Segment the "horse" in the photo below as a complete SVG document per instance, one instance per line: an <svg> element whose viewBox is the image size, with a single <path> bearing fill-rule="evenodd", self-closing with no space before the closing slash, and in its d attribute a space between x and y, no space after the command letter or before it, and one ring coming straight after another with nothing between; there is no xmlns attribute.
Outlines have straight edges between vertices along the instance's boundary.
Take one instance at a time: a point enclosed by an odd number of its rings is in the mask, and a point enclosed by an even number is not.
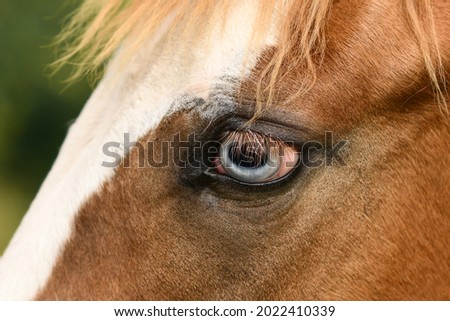
<svg viewBox="0 0 450 321"><path fill-rule="evenodd" d="M402 0L182 1L111 1L87 0L74 13L56 41L62 50L55 66L74 65L74 77L103 75L93 94L70 129L53 166L0 261L0 299L15 300L450 300L449 128L445 77L450 69L450 4L444 0Z"/></svg>

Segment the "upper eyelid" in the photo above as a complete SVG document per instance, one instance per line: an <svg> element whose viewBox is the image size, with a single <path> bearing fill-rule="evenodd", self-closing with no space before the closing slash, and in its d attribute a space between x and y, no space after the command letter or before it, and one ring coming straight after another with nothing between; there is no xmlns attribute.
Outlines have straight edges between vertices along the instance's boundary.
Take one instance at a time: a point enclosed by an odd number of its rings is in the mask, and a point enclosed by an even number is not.
<svg viewBox="0 0 450 321"><path fill-rule="evenodd" d="M299 127L294 128L283 124L273 122L264 118L259 118L250 124L248 124L248 119L235 114L227 115L219 118L216 122L212 122L209 127L215 129L210 132L208 136L213 139L219 141L223 138L224 133L233 131L244 130L248 130L260 133L287 144L299 147L305 142L320 136L314 134L310 130Z"/></svg>

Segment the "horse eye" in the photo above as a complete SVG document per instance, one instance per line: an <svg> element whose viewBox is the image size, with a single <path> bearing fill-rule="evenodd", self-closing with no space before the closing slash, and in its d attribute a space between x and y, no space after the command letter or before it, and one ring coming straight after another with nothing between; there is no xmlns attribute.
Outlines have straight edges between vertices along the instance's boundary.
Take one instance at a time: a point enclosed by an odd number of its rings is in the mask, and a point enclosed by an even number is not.
<svg viewBox="0 0 450 321"><path fill-rule="evenodd" d="M249 130L236 130L238 131L226 132L221 142L219 154L215 159L213 163L218 174L227 175L239 181L252 184L257 183L271 182L285 176L294 170L297 165L299 158L299 153L296 148L282 141L260 133Z"/></svg>

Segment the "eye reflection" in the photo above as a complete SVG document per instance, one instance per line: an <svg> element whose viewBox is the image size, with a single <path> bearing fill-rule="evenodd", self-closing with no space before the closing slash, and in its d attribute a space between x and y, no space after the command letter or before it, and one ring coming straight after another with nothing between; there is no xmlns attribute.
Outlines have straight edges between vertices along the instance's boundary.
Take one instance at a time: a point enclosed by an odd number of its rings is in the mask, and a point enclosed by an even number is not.
<svg viewBox="0 0 450 321"><path fill-rule="evenodd" d="M226 175L243 182L248 183L262 183L276 180L285 176L295 169L299 159L299 152L291 145L273 137L249 130L238 130L225 133L221 143L219 154L214 161L214 166L218 174Z"/></svg>

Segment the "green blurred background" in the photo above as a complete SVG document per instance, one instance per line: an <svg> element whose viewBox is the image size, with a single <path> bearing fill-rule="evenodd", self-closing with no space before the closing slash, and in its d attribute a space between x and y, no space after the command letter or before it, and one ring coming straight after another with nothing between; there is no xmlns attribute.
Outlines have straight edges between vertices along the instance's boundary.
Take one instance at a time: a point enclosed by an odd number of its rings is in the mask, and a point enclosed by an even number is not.
<svg viewBox="0 0 450 321"><path fill-rule="evenodd" d="M1 0L0 5L0 256L4 250L56 157L59 148L66 134L69 123L75 119L90 94L91 89L86 82L81 81L68 87L63 81L69 76L67 69L50 78L48 66L55 57L53 48L49 46L55 36L60 30L65 18L81 1L41 0Z"/></svg>

